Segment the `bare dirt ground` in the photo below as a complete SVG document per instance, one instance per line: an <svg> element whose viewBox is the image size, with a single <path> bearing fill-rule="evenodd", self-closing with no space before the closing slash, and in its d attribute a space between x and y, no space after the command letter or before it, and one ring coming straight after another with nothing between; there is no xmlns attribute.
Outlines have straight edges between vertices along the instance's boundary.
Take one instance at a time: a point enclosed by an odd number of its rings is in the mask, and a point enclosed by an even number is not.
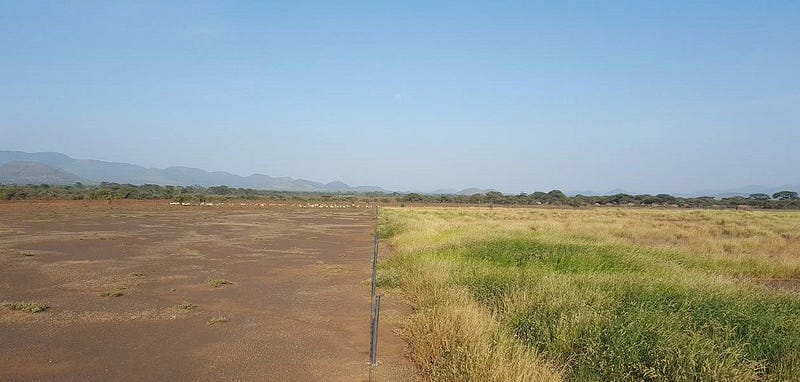
<svg viewBox="0 0 800 382"><path fill-rule="evenodd" d="M0 301L40 301L50 307L36 314L0 308L0 381L140 381L144 380L219 381L342 381L367 380L369 340L369 280L374 209L306 209L286 207L172 206L165 202L0 202ZM389 326L397 308L387 306L382 316L390 318L382 326L377 380L412 380L413 370L403 356L404 345ZM221 278L232 283L215 288L208 281Z"/></svg>

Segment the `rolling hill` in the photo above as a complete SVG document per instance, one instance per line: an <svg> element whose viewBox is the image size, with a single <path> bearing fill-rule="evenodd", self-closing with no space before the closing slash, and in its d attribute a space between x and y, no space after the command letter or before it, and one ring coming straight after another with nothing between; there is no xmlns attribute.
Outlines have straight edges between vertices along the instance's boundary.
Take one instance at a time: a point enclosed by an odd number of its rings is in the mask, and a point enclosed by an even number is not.
<svg viewBox="0 0 800 382"><path fill-rule="evenodd" d="M83 159L76 159L60 153L51 152L29 153L18 151L0 151L0 166L23 161L28 169L19 176L20 164L14 165L6 172L0 175L0 184L36 184L43 183L58 184L73 183L77 181L92 183L107 182L134 184L150 184L188 186L192 185L207 186L223 186L284 191L324 192L381 192L386 190L373 186L360 186L352 187L342 182L336 181L327 184L304 179L296 179L288 177L273 177L262 174L243 176L221 171L210 172L200 169L187 167L149 168L132 164ZM52 182L36 180L51 178ZM34 168L30 163L35 163L41 165Z"/></svg>
<svg viewBox="0 0 800 382"><path fill-rule="evenodd" d="M51 167L42 163L26 161L13 161L0 165L0 183L9 184L47 184L56 185L73 184L77 182L88 182L87 180L65 171Z"/></svg>

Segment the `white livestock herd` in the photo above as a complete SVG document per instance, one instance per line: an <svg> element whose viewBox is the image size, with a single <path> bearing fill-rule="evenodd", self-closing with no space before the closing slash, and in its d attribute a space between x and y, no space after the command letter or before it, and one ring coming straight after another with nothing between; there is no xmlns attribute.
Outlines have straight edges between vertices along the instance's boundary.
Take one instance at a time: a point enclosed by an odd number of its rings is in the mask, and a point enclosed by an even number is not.
<svg viewBox="0 0 800 382"><path fill-rule="evenodd" d="M288 206L302 208L329 208L333 209L348 208L373 208L378 206L376 205L363 205L352 203L348 204L330 203L310 203L298 204L276 203L262 203L233 202L229 203L221 202L202 202L198 203L186 202L170 202L170 205L188 206L192 206L196 205L201 206L226 206L261 207L281 206L285 207Z"/></svg>

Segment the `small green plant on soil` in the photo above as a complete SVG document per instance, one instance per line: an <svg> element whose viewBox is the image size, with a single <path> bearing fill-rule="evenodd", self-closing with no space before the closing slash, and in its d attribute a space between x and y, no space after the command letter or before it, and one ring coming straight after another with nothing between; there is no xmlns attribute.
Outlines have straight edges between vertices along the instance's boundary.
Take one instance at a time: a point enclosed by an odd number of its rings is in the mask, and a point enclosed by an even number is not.
<svg viewBox="0 0 800 382"><path fill-rule="evenodd" d="M225 285L233 284L233 283L225 279L221 279L217 278L218 279L210 279L208 282L209 286L213 288L218 288Z"/></svg>
<svg viewBox="0 0 800 382"><path fill-rule="evenodd" d="M45 310L49 307L47 305L37 302L3 302L2 305L4 307L14 311L22 311L30 313L37 313Z"/></svg>
<svg viewBox="0 0 800 382"><path fill-rule="evenodd" d="M197 306L193 304L189 303L183 303L178 305L178 308L184 310L192 310L196 308Z"/></svg>
<svg viewBox="0 0 800 382"><path fill-rule="evenodd" d="M101 298L102 297L120 297L124 295L124 294L121 289L113 289L105 291L104 291L100 293Z"/></svg>
<svg viewBox="0 0 800 382"><path fill-rule="evenodd" d="M214 317L208 320L208 325L212 325L225 323L230 321L231 320L227 317L221 316L219 317Z"/></svg>

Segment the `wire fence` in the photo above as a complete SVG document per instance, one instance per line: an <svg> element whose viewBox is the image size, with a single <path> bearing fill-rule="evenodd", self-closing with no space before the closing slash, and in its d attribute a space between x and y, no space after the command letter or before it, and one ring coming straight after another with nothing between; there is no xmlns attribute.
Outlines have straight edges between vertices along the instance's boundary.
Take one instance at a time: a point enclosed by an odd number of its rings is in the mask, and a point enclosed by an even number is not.
<svg viewBox="0 0 800 382"><path fill-rule="evenodd" d="M378 330L380 315L381 295L377 293L377 266L379 250L379 233L378 235L377 225L374 234L372 265L371 292L371 314L370 337L369 380L374 381L374 370L378 363L377 357L378 337ZM377 216L377 208L376 213Z"/></svg>

